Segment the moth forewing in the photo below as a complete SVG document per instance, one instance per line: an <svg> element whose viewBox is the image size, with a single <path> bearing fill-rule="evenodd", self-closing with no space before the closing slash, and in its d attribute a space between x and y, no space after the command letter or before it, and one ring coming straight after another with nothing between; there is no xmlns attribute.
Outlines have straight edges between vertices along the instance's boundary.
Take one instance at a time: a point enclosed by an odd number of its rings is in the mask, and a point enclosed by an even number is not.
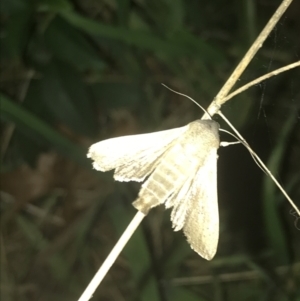
<svg viewBox="0 0 300 301"><path fill-rule="evenodd" d="M219 234L219 216L218 209L217 186L217 149L211 149L207 156L206 160L203 165L198 171L193 181L191 188L187 197L189 205L183 229L189 243L194 250L205 259L210 260L214 257L217 249Z"/></svg>
<svg viewBox="0 0 300 301"><path fill-rule="evenodd" d="M143 181L147 175L152 172L155 166L153 163L163 154L173 141L188 129L188 126L152 133L136 135L132 135L108 139L94 144L89 148L88 157L94 160L93 166L96 170L105 171L116 169L114 176L115 179L119 181Z"/></svg>

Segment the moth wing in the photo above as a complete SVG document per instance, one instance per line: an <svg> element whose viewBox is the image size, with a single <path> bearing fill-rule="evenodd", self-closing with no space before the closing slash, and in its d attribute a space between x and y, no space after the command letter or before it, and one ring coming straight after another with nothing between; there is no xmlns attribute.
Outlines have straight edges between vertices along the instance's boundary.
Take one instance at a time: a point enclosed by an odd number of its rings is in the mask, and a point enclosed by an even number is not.
<svg viewBox="0 0 300 301"><path fill-rule="evenodd" d="M216 149L212 149L208 155L202 167L199 169L193 182L188 197L187 210L183 230L186 237L193 250L195 250L199 255L208 260L211 260L215 255L217 248L219 233L219 219L217 193L217 154Z"/></svg>
<svg viewBox="0 0 300 301"><path fill-rule="evenodd" d="M157 159L165 152L174 140L187 130L188 126L147 134L125 136L121 137L113 138L93 144L90 148L87 156L94 160L94 168L101 171L115 170L114 178L119 181L143 181L147 175L151 173L155 167Z"/></svg>
<svg viewBox="0 0 300 301"><path fill-rule="evenodd" d="M183 184L178 192L166 201L165 206L167 208L173 207L171 212L171 216L172 226L174 231L178 231L182 229L186 220L187 212L189 212L189 208L191 205L191 195L190 191L194 175L192 175L192 176L186 179L185 183L183 183Z"/></svg>
<svg viewBox="0 0 300 301"><path fill-rule="evenodd" d="M193 167L193 163L186 154L186 148L179 142L182 137L176 139L168 149L164 153L157 162L155 169L143 184L137 200L132 203L134 207L145 214L147 214L150 209L161 204L165 203L166 208L174 207L174 201L178 199L182 199L185 195L183 187L190 177L191 170ZM179 193L181 197L175 198Z"/></svg>

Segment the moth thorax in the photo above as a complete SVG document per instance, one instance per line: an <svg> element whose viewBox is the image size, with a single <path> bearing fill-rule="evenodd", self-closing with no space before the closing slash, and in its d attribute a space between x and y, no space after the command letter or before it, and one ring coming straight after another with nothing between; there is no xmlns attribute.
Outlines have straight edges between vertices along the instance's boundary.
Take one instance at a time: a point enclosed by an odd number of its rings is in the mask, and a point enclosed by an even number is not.
<svg viewBox="0 0 300 301"><path fill-rule="evenodd" d="M201 139L204 143L213 148L218 148L220 143L219 132L219 125L216 121L212 120L197 120L195 121L190 123L189 126L189 131L191 138L197 140L201 137Z"/></svg>

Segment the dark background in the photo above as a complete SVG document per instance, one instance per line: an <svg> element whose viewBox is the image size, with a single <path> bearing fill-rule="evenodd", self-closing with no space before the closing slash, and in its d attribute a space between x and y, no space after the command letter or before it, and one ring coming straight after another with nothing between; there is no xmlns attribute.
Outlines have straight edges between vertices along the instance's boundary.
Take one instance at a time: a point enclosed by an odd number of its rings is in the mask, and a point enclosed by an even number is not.
<svg viewBox="0 0 300 301"><path fill-rule="evenodd" d="M139 183L114 183L111 173L94 172L86 154L89 146L96 141L111 137L156 131L184 125L202 116L202 111L188 100L169 91L159 84L163 83L192 97L204 107L208 105L281 2L272 0L245 1L175 0L106 0L56 1L2 0L1 5L1 230L1 300L77 300L136 212L131 203L137 195ZM217 254L209 263L191 250L182 233L172 232L169 215L162 206L151 211L134 235L91 300L188 300L300 300L300 222L289 204L275 185L258 167L242 144L219 149L218 172L218 186L220 221L220 239ZM297 68L265 81L227 102L222 110L273 172L296 204L300 207L300 74ZM300 52L300 1L294 1L237 83L243 85L259 76L298 60ZM221 134L222 141L232 140L227 134ZM227 128L220 118L215 117L222 127Z"/></svg>

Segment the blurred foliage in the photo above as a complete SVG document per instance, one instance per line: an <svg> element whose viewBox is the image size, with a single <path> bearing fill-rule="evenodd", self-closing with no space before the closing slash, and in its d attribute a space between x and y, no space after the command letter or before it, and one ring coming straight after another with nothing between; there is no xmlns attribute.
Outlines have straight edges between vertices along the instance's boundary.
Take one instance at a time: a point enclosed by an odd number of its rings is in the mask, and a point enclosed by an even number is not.
<svg viewBox="0 0 300 301"><path fill-rule="evenodd" d="M135 213L130 203L135 199L139 185L132 183L114 183L111 174L96 173L86 158L87 149L93 142L110 137L164 129L183 125L201 116L202 112L191 102L165 89L160 82L192 97L206 108L238 62L279 5L280 1L144 0L140 1L118 0L1 0L1 46L0 50L1 88L1 300L12 301L43 300L77 300ZM264 176L241 145L219 150L218 171L220 220L220 240L217 255L210 263L202 259L189 248L182 233L173 233L168 219L170 214L161 208L154 208L136 232L94 295L93 300L190 300L300 300L300 222L272 181ZM299 68L273 78L236 97L224 106L223 112L242 133L283 184L294 201L300 206L300 111ZM300 3L295 0L239 81L240 86L261 75L299 59Z"/></svg>

